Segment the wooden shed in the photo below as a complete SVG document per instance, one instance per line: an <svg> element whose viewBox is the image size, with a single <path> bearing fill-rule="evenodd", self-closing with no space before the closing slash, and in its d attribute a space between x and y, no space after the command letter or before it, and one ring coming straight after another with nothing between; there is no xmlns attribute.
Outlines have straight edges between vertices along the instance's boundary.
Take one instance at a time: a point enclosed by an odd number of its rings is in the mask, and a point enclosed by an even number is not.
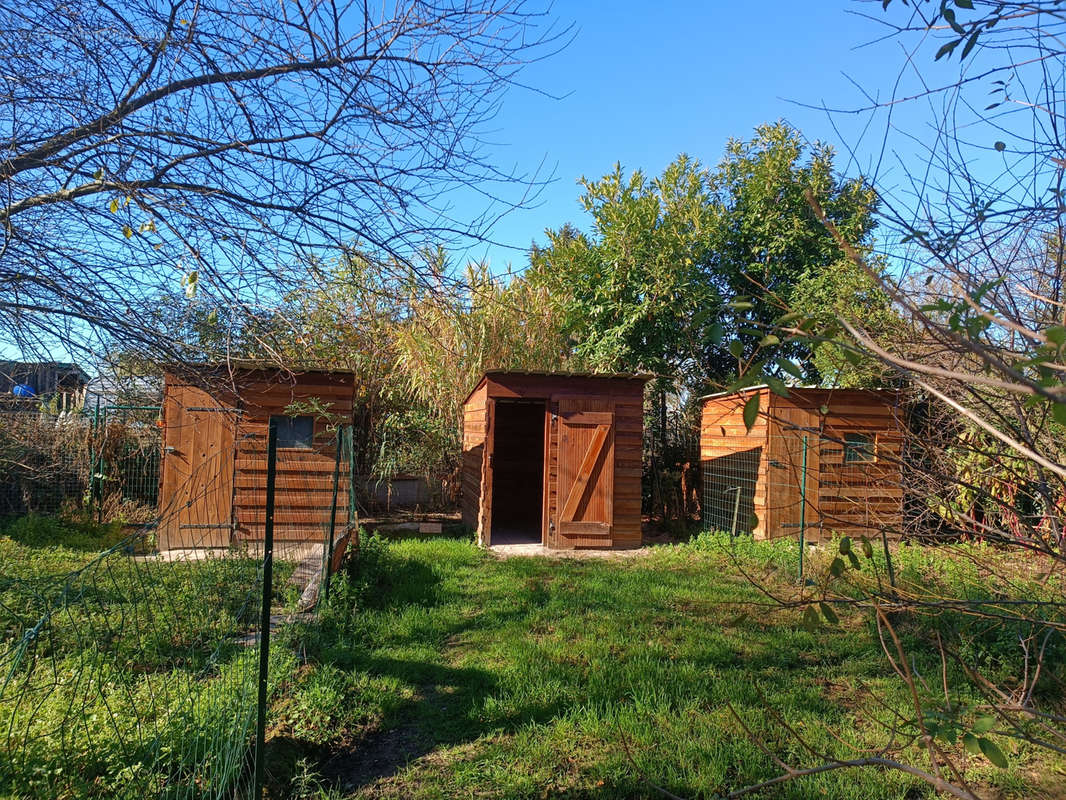
<svg viewBox="0 0 1066 800"><path fill-rule="evenodd" d="M333 479L336 457L336 435L330 424L351 424L355 386L354 373L337 371L305 371L294 373L251 367L168 368L164 378L163 419L164 433L158 540L160 549L225 547L264 538L268 426L272 417L278 421L278 444L274 538L280 542L321 541L328 529L333 500ZM344 531L348 522L349 458L342 456L335 530Z"/></svg>
<svg viewBox="0 0 1066 800"><path fill-rule="evenodd" d="M904 427L896 391L790 388L789 397L780 397L764 387L702 397L701 432L700 438L704 528L751 534L758 539L798 535L802 527L808 540L817 540L837 534L853 536L898 532L901 526L903 498L901 453ZM754 393L759 395L759 414L750 432L743 421L743 409Z"/></svg>
<svg viewBox="0 0 1066 800"><path fill-rule="evenodd" d="M499 372L486 373L464 401L462 500L463 522L475 530L480 544L539 543L551 548L629 548L641 545L641 489L644 376Z"/></svg>

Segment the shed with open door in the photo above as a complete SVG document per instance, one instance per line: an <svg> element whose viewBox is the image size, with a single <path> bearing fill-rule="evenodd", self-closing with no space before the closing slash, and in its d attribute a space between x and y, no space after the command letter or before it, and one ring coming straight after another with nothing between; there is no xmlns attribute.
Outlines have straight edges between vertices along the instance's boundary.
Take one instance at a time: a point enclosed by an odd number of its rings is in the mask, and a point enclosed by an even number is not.
<svg viewBox="0 0 1066 800"><path fill-rule="evenodd" d="M276 542L322 541L332 520L338 537L346 530L350 508L350 457L337 458L337 427L352 424L355 378L352 372L311 370L294 372L259 367L226 365L167 368L164 375L162 472L159 505L158 545L161 550L180 548L219 548L262 540L264 535L268 427L274 417L278 430L275 524ZM334 503L334 470L338 484Z"/></svg>
<svg viewBox="0 0 1066 800"><path fill-rule="evenodd" d="M497 371L486 373L464 401L462 500L463 522L475 530L481 545L535 543L558 549L587 548L631 548L641 545L641 487L644 386L649 377L637 375L568 374Z"/></svg>
<svg viewBox="0 0 1066 800"><path fill-rule="evenodd" d="M774 393L763 385L736 392L715 394L702 398L700 438L703 524L706 529L752 534L756 539L798 536L802 532L807 541L840 536L900 535L903 518L903 449L905 428L899 395L895 390L808 388L789 388L787 398ZM749 429L744 419L744 408L759 408Z"/></svg>

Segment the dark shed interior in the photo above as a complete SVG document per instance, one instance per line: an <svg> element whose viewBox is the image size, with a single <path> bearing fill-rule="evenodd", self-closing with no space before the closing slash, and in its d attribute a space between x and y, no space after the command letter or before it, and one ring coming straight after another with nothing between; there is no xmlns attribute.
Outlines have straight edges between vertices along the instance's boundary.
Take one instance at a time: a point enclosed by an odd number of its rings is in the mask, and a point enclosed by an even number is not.
<svg viewBox="0 0 1066 800"><path fill-rule="evenodd" d="M495 448L493 456L494 480L493 487L494 543L542 542L543 480L543 458L545 446L545 425L546 401L502 400L495 405Z"/></svg>

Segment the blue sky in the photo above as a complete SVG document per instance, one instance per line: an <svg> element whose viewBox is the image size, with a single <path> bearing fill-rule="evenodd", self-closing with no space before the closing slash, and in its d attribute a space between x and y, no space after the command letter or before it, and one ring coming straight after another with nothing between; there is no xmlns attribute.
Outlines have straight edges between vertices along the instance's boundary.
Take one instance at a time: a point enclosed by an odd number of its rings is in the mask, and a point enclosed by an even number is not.
<svg viewBox="0 0 1066 800"><path fill-rule="evenodd" d="M563 52L526 68L524 82L562 97L556 100L523 90L511 90L492 132L498 164L531 173L542 163L556 180L541 193L537 209L514 211L493 228L493 239L505 246L481 245L468 253L471 258L487 257L498 272L509 262L522 268L530 241L544 241L543 230L571 221L583 226L577 179L600 177L617 162L655 175L683 151L710 165L719 161L728 138L748 138L757 124L785 118L810 139L820 139L838 147L838 166L848 172L869 171L879 155L883 116L862 136L866 117L834 116L797 106L794 102L856 108L865 102L852 81L888 97L903 60L898 40L864 46L886 33L880 25L854 12L882 18L881 4L831 0L747 2L657 2L583 0L557 6L556 15L575 24L575 39ZM920 130L928 105L911 104L897 110L894 121ZM925 49L923 67L934 80L957 71L957 64L932 64L932 50ZM475 213L479 204L456 202L456 214ZM858 146L859 164L848 164L848 149ZM893 17L898 21L906 9L896 7ZM891 163L881 174L891 181ZM903 85L914 85L913 76L907 76Z"/></svg>

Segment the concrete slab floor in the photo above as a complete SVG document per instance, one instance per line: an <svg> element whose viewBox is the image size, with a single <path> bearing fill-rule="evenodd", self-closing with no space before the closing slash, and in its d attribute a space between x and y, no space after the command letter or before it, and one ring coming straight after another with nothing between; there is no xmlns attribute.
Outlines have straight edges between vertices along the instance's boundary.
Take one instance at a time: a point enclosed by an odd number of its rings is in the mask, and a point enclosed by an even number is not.
<svg viewBox="0 0 1066 800"><path fill-rule="evenodd" d="M488 550L499 557L503 558L516 557L537 557L583 559L601 559L618 560L636 558L644 556L651 552L652 548L648 546L638 548L614 550L602 549L580 549L572 550L550 549L539 543L517 543L491 545Z"/></svg>

